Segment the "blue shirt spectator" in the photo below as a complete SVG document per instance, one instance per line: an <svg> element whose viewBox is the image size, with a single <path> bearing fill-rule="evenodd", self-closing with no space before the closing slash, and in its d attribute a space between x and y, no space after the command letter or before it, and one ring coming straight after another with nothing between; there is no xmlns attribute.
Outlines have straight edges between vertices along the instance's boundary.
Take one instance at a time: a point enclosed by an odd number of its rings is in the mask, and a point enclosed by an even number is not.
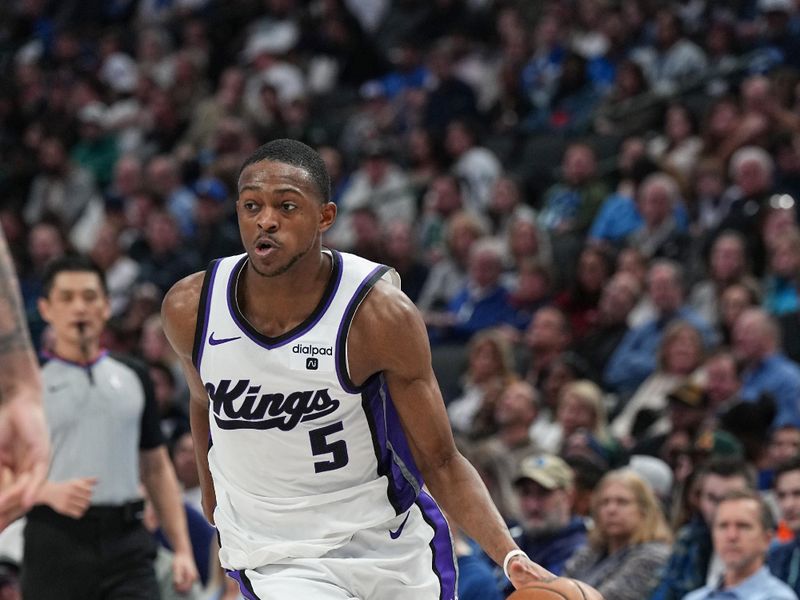
<svg viewBox="0 0 800 600"><path fill-rule="evenodd" d="M765 565L753 575L736 586L724 589L719 586L705 586L685 596L683 600L797 600L797 595L784 583L771 574Z"/></svg>

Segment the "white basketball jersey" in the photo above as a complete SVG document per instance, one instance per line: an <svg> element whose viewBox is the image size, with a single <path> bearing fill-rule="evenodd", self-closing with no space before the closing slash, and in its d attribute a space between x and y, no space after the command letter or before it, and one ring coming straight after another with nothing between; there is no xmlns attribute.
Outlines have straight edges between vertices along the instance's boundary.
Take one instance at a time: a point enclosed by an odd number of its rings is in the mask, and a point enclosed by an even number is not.
<svg viewBox="0 0 800 600"><path fill-rule="evenodd" d="M346 347L349 328L360 303L380 278L398 281L395 271L356 256L332 251L333 272L319 305L304 322L279 337L266 337L249 324L238 308L236 297L237 280L247 261L246 254L214 261L207 271L199 308L193 360L209 395L210 447L208 457L216 494L215 522L220 535L222 565L229 569L255 568L290 557L317 557L348 542L356 531L383 523L408 509L414 503L422 484L382 374L378 373L358 388L349 378Z"/></svg>

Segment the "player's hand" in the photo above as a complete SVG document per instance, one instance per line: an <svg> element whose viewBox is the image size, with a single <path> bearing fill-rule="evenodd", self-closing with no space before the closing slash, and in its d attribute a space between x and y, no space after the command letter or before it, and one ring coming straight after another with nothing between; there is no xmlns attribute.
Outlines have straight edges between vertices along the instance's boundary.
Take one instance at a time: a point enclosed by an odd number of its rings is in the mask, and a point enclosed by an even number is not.
<svg viewBox="0 0 800 600"><path fill-rule="evenodd" d="M173 582L175 590L180 593L187 593L198 579L199 575L191 552L176 552L174 556L172 567L173 573Z"/></svg>
<svg viewBox="0 0 800 600"><path fill-rule="evenodd" d="M81 518L90 506L93 489L97 482L97 477L88 477L58 482L49 482L45 484L45 503L55 511L63 515L76 519Z"/></svg>
<svg viewBox="0 0 800 600"><path fill-rule="evenodd" d="M509 578L516 590L532 584L538 581L557 578L554 574L525 556L520 555L512 558L508 566L508 572Z"/></svg>
<svg viewBox="0 0 800 600"><path fill-rule="evenodd" d="M50 455L49 437L43 408L38 398L28 398L21 395L0 405L0 468L3 474L0 490L0 530L29 510L35 502L39 491L46 478L49 467Z"/></svg>

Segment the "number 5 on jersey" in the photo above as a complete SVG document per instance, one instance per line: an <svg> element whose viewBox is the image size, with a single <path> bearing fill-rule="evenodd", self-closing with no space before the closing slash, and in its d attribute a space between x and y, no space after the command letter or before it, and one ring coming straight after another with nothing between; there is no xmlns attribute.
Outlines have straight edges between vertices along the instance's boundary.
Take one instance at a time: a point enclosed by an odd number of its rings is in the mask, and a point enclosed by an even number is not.
<svg viewBox="0 0 800 600"><path fill-rule="evenodd" d="M329 435L342 431L344 427L342 422L340 421L320 428L309 431L310 442L313 456L318 456L329 454L331 455L330 460L319 461L314 463L315 472L318 473L335 470L343 467L347 465L349 460L346 442L342 440L331 441L327 439Z"/></svg>

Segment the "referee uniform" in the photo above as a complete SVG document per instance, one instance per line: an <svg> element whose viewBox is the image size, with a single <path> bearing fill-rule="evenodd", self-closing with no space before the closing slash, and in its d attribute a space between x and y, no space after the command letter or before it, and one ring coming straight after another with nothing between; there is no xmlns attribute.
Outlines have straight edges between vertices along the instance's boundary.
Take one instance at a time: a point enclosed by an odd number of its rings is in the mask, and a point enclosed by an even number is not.
<svg viewBox="0 0 800 600"><path fill-rule="evenodd" d="M139 451L157 448L163 443L152 385L144 367L124 358L103 354L89 365L81 365L56 357L49 357L42 370L44 386L44 405L50 430L53 456L48 480L56 482L85 477L97 477L90 506L83 518L75 519L60 514L43 505L36 506L29 514L24 536L25 542L22 581L23 597L27 600L126 600L159 598L153 568L156 551L155 541L141 524L143 504L139 490Z"/></svg>

